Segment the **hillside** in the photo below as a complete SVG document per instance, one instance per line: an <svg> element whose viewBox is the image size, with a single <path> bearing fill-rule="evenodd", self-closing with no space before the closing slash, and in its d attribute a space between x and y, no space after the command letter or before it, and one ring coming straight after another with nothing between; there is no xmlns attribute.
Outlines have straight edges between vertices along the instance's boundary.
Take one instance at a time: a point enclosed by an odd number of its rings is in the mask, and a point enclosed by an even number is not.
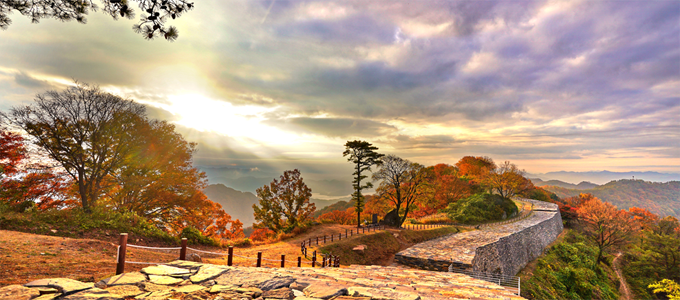
<svg viewBox="0 0 680 300"><path fill-rule="evenodd" d="M639 179L647 181L659 182L680 181L680 173L662 173L649 171L643 172L614 172L605 170L603 171L575 172L567 171L563 171L543 173L526 174L530 178L540 178L558 180L565 182L575 182L586 181L598 184L604 184L611 181L626 179Z"/></svg>
<svg viewBox="0 0 680 300"><path fill-rule="evenodd" d="M575 196L581 193L590 193L604 201L609 202L622 209L627 209L631 207L638 207L647 209L652 212L664 216L671 215L676 217L680 216L680 181L672 181L663 183L638 180L618 180L590 189L581 190L552 186L547 186L543 188L556 194L561 198Z"/></svg>
<svg viewBox="0 0 680 300"><path fill-rule="evenodd" d="M543 187L548 186L553 186L565 188L570 189L575 189L580 190L591 189L597 187L598 185L587 181L583 181L576 185L562 181L558 180L551 180L545 181L541 179L537 178L530 179L535 186Z"/></svg>
<svg viewBox="0 0 680 300"><path fill-rule="evenodd" d="M222 208L235 219L239 219L243 223L245 227L251 226L254 221L252 205L258 203L258 198L252 193L239 191L221 184L212 184L202 190L209 199L222 205ZM316 205L317 211L323 208L336 203L340 201L342 198L326 200L314 199L309 200Z"/></svg>

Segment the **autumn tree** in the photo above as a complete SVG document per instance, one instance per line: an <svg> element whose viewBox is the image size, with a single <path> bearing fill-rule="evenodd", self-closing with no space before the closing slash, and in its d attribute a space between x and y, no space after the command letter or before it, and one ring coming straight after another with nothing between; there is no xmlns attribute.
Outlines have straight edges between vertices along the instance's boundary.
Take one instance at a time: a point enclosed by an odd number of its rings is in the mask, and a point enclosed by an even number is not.
<svg viewBox="0 0 680 300"><path fill-rule="evenodd" d="M134 134L137 119L145 114L144 106L102 91L97 87L79 83L62 91L49 91L37 96L33 105L11 109L10 115L14 123L32 137L35 144L45 150L49 156L60 165L76 184L83 209L88 213L103 193L114 184L108 180L110 175L122 166L137 149L139 135Z"/></svg>
<svg viewBox="0 0 680 300"><path fill-rule="evenodd" d="M392 224L389 225L399 227L405 221L416 200L420 198L425 191L425 187L427 184L427 172L424 172L424 166L393 155L388 155L383 158L383 162L372 177L374 181L381 181L377 190L379 196L387 199L391 202L393 210L387 215L393 215L395 220L391 220L386 216L385 221ZM399 214L403 208L403 215Z"/></svg>
<svg viewBox="0 0 680 300"><path fill-rule="evenodd" d="M181 229L189 226L197 229L205 236L212 238L230 240L244 237L243 224L239 219L233 220L232 217L223 210L220 204L211 201L200 192L192 206L186 207L178 207L177 209L180 213L178 218L171 225L175 232L181 232Z"/></svg>
<svg viewBox="0 0 680 300"><path fill-rule="evenodd" d="M524 171L519 169L516 165L509 162L510 161L506 161L499 165L491 171L485 181L490 188L504 198L509 198L524 193L533 189L534 187L530 180L524 177Z"/></svg>
<svg viewBox="0 0 680 300"><path fill-rule="evenodd" d="M26 147L24 138L20 134L2 130L0 134L0 201L7 204L17 211L22 211L33 205L40 209L56 208L70 203L70 199L67 195L70 182L44 165L38 162L30 162L29 152Z"/></svg>
<svg viewBox="0 0 680 300"><path fill-rule="evenodd" d="M366 141L355 140L346 142L345 147L346 149L343 153L343 157L348 156L348 161L354 164L354 180L352 181L355 192L352 195L352 199L356 200L356 205L355 209L357 214L357 226L360 226L361 222L361 214L364 208L364 197L361 192L364 189L373 187L373 184L369 181L362 185L362 180L367 178L366 172L370 172L372 166L380 166L382 163L381 159L385 155L374 151L379 149Z"/></svg>
<svg viewBox="0 0 680 300"><path fill-rule="evenodd" d="M109 15L114 19L121 17L131 19L136 16L131 2L138 2L139 9L142 11L139 22L132 27L135 32L141 34L147 39L152 39L161 36L170 41L174 41L178 36L178 30L173 26L166 27L167 20L177 18L194 7L194 3L183 0L101 0L101 8L104 13ZM33 23L38 23L41 19L52 18L65 22L74 20L84 25L90 10L95 11L100 8L93 0L64 1L60 0L34 0L30 1L20 0L0 0L0 28L7 29L12 22L8 15L14 11L30 18Z"/></svg>
<svg viewBox="0 0 680 300"><path fill-rule="evenodd" d="M355 208L351 207L346 210L336 210L323 214L317 218L321 223L329 223L345 225L350 225L354 224L354 209Z"/></svg>
<svg viewBox="0 0 680 300"><path fill-rule="evenodd" d="M460 177L456 167L445 164L439 164L425 168L424 172L428 172L427 176L430 180L427 191L422 199L415 204L418 206L417 217L433 214L449 205L449 204L458 200L472 195L473 190L468 181Z"/></svg>
<svg viewBox="0 0 680 300"><path fill-rule="evenodd" d="M585 231L593 241L597 244L598 248L597 263L601 262L603 252L612 247L623 245L628 242L631 235L635 230L633 219L625 210L619 210L612 204L604 202L597 198L593 198L584 203L579 207L578 212L579 219L583 220L585 224Z"/></svg>
<svg viewBox="0 0 680 300"><path fill-rule="evenodd" d="M479 184L488 174L496 168L494 161L489 157L484 156L484 157L465 156L458 161L455 165L459 172L460 176L467 177L475 181Z"/></svg>
<svg viewBox="0 0 680 300"><path fill-rule="evenodd" d="M290 232L301 224L311 220L313 214L316 208L314 203L310 202L311 194L311 189L307 187L300 175L300 171L296 169L291 171L285 171L279 180L274 179L270 184L257 189L256 192L259 199L259 204L253 205L255 219L258 223L254 226L261 228L267 228L275 232Z"/></svg>

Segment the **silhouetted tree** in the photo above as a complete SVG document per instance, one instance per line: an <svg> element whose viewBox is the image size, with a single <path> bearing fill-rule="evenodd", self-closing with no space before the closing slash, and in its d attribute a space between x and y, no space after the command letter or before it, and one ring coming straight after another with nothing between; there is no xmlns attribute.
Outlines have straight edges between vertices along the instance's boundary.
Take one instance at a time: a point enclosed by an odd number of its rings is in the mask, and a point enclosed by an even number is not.
<svg viewBox="0 0 680 300"><path fill-rule="evenodd" d="M501 196L506 198L518 195L533 189L534 187L530 180L524 177L524 171L520 170L517 166L506 160L504 163L499 165L490 172L485 181L487 186L489 186L492 190L496 192Z"/></svg>
<svg viewBox="0 0 680 300"><path fill-rule="evenodd" d="M361 212L363 212L364 204L364 198L360 190L373 187L372 183L368 181L363 186L360 182L368 176L361 174L365 172L370 171L373 164L378 166L382 164L381 158L385 155L374 151L379 149L366 141L354 140L356 141L347 141L345 145L346 150L343 153L343 157L348 156L348 161L355 165L355 170L353 174L356 178L352 181L355 191L352 195L352 199L356 200L357 226L361 227Z"/></svg>
<svg viewBox="0 0 680 300"><path fill-rule="evenodd" d="M142 12L139 22L132 27L134 31L141 34L147 39L152 39L162 35L166 40L173 41L178 37L178 30L173 26L166 27L165 22L170 18L174 19L180 16L185 12L191 10L194 6L193 2L182 0L101 0L102 11L115 19L121 17L132 19L135 14L130 2L137 2ZM80 23L86 24L86 16L90 10L97 11L98 7L93 0L4 0L0 0L0 28L5 29L12 23L8 15L13 11L17 11L22 15L30 17L33 23L38 23L40 19L53 18L62 21L68 21L75 20Z"/></svg>
<svg viewBox="0 0 680 300"><path fill-rule="evenodd" d="M96 86L92 87L84 84L78 84L60 92L52 90L37 96L33 105L12 109L10 114L14 123L33 137L33 142L46 151L50 158L57 162L73 180L77 185L78 191L83 209L88 212L107 189L114 184L108 177L124 165L129 156L138 149L140 135L134 135L136 119L145 114L144 106L108 93L103 92Z"/></svg>
<svg viewBox="0 0 680 300"><path fill-rule="evenodd" d="M300 175L300 171L296 169L292 171L285 171L279 180L274 179L270 184L257 189L256 192L259 199L259 205L255 204L253 206L255 219L258 223L256 226L260 228L267 228L276 232L284 231L289 232L301 224L311 219L316 208L314 203L309 202L312 195L311 190L306 185Z"/></svg>

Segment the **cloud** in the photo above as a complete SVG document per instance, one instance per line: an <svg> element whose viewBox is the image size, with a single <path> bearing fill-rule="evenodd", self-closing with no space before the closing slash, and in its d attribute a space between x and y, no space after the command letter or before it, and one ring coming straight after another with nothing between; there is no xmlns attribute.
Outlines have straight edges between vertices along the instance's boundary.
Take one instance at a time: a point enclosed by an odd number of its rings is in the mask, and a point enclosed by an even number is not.
<svg viewBox="0 0 680 300"><path fill-rule="evenodd" d="M299 126L311 132L331 137L338 137L342 138L351 137L374 137L384 135L397 130L395 126L390 125L370 120L362 119L338 118L321 118L297 117L285 121L291 124Z"/></svg>

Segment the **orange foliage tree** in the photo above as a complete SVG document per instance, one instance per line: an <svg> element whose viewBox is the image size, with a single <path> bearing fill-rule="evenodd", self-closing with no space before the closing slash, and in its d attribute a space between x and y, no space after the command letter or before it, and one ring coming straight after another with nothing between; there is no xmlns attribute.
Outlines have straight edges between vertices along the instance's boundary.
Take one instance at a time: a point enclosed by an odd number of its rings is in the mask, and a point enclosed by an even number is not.
<svg viewBox="0 0 680 300"><path fill-rule="evenodd" d="M29 155L25 145L25 140L18 134L3 130L0 134L0 187L0 201L7 203L13 208L20 211L34 205L39 209L46 209L72 205L72 199L68 197L67 192L71 184L63 175L53 173L44 165L37 163L29 163Z"/></svg>
<svg viewBox="0 0 680 300"><path fill-rule="evenodd" d="M612 247L622 245L628 242L631 235L636 230L633 218L626 210L619 210L612 204L604 202L597 198L593 197L581 205L577 211L579 219L585 221L585 229L588 236L598 245L598 250L597 263L601 262L603 252Z"/></svg>
<svg viewBox="0 0 680 300"><path fill-rule="evenodd" d="M283 231L290 232L301 224L311 220L313 214L316 208L314 203L310 202L311 194L311 189L307 187L300 175L300 171L296 169L291 171L285 171L279 180L274 179L270 184L257 189L256 192L259 199L259 204L253 205L255 219L258 223L254 226L261 228L267 228L275 232L279 232Z"/></svg>
<svg viewBox="0 0 680 300"><path fill-rule="evenodd" d="M354 218L355 214L355 208L351 207L346 210L336 210L326 213L325 213L318 217L318 221L324 223L331 223L345 225L356 225L356 219Z"/></svg>
<svg viewBox="0 0 680 300"><path fill-rule="evenodd" d="M214 202L209 200L201 193L196 204L199 205L188 209L186 208L179 209L183 212L176 222L170 224L176 224L174 230L179 233L183 227L190 226L196 228L204 235L212 238L221 239L235 239L244 237L243 224L239 219L232 220L232 217L223 210L220 204Z"/></svg>
<svg viewBox="0 0 680 300"><path fill-rule="evenodd" d="M472 195L473 191L472 187L467 180L459 177L459 173L456 167L445 164L439 164L425 168L424 172L428 172L427 176L430 182L421 200L415 203L418 209L413 212L412 217L421 217L433 214L439 210L458 200Z"/></svg>
<svg viewBox="0 0 680 300"><path fill-rule="evenodd" d="M379 196L388 200L392 205L393 211L389 214L394 214L394 219L388 219L386 215L385 221L390 225L397 227L401 226L407 217L409 213L414 207L417 200L422 199L423 195L427 189L428 181L428 173L424 171L424 167L417 163L413 163L405 159L392 155L388 155L383 158L383 162L378 171L374 173L372 177L374 181L378 180L382 181L377 189Z"/></svg>
<svg viewBox="0 0 680 300"><path fill-rule="evenodd" d="M496 166L493 160L489 157L481 157L465 156L458 161L455 165L458 168L460 176L464 176L469 178L473 180L476 184L480 184L483 180L491 171L495 170Z"/></svg>
<svg viewBox="0 0 680 300"><path fill-rule="evenodd" d="M509 162L510 161L506 161L492 170L486 178L485 181L489 187L501 196L506 198L518 195L532 190L534 187L530 180L524 177L524 171L519 169L516 165Z"/></svg>

